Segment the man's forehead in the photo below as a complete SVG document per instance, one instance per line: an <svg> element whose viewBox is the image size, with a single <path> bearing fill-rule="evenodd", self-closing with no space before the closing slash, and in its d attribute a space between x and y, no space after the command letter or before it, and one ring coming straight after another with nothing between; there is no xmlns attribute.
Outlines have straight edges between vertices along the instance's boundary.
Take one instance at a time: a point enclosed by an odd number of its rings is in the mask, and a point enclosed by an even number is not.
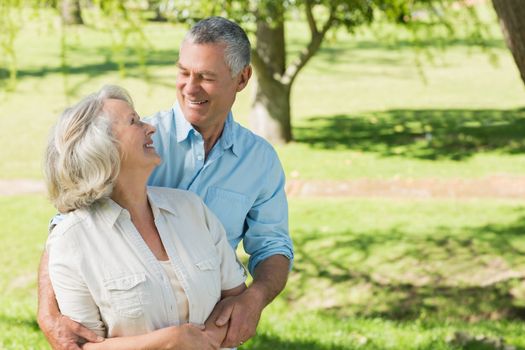
<svg viewBox="0 0 525 350"><path fill-rule="evenodd" d="M221 47L216 44L198 44L188 43L189 46L182 45L176 65L179 69L191 71L206 74L219 74L225 70L230 71L224 57L224 52Z"/></svg>
<svg viewBox="0 0 525 350"><path fill-rule="evenodd" d="M176 65L180 70L185 71L192 71L199 74L206 75L216 76L219 73L215 70L211 69L202 67L194 66L188 65L190 66L185 66L184 64L179 61Z"/></svg>
<svg viewBox="0 0 525 350"><path fill-rule="evenodd" d="M227 46L226 43L222 42L195 42L190 39L186 39L182 41L180 48L181 52L184 48L194 48L196 49L205 47L210 48L215 48L224 50Z"/></svg>

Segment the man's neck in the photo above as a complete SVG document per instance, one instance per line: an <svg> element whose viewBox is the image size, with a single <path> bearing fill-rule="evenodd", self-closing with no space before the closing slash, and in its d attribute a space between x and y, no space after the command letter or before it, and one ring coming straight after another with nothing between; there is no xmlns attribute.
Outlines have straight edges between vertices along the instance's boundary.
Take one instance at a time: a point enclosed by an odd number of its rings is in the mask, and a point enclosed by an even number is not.
<svg viewBox="0 0 525 350"><path fill-rule="evenodd" d="M211 150L217 142L221 136L224 129L225 122L219 125L209 128L204 129L200 128L194 126L197 131L202 135L204 142L205 158L207 158Z"/></svg>

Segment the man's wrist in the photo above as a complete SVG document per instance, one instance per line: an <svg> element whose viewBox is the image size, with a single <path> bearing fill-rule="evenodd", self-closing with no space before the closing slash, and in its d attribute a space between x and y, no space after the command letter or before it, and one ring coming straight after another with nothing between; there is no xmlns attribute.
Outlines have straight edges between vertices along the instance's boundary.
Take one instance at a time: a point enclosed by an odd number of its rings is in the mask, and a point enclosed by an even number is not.
<svg viewBox="0 0 525 350"><path fill-rule="evenodd" d="M264 309L273 299L271 294L269 290L266 285L262 282L254 281L248 288L248 289L243 292L250 296L250 299L259 306L260 310Z"/></svg>

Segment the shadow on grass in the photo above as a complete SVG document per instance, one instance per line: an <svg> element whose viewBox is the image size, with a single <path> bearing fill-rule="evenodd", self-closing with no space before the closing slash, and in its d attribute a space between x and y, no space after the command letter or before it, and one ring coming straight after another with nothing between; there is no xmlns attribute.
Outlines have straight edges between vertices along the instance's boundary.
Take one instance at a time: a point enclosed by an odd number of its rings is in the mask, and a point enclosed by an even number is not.
<svg viewBox="0 0 525 350"><path fill-rule="evenodd" d="M277 337L272 336L265 334L260 334L255 337L247 344L246 344L249 349L258 350L328 350L347 350L350 348L346 346L345 347L331 344L329 345L324 345L314 341L310 340L293 340L295 341L281 339Z"/></svg>
<svg viewBox="0 0 525 350"><path fill-rule="evenodd" d="M178 50L146 50L142 56L139 50L131 48L127 48L119 52L115 52L109 47L88 49L74 46L68 49L66 62L67 66L59 66L41 67L29 69L21 69L17 71L17 79L23 79L29 77L43 78L43 77L54 74L83 75L93 78L105 75L111 72L117 72L120 68L124 68L127 74L133 76L135 73L144 78L144 72L140 69L149 67L173 66L175 72L175 64L178 57ZM0 78L6 79L9 74L5 68L0 68ZM87 61L86 57L89 57L89 63L84 63ZM141 59L144 60L142 64Z"/></svg>
<svg viewBox="0 0 525 350"><path fill-rule="evenodd" d="M295 140L317 148L330 149L341 148L378 153L385 156L396 155L430 160L441 159L462 160L482 151L499 151L512 154L525 152L525 108L509 110L469 110L461 109L439 110L393 110L357 115L337 115L329 117L314 117L300 123L294 130Z"/></svg>
<svg viewBox="0 0 525 350"><path fill-rule="evenodd" d="M362 234L350 231L331 233L307 232L300 234L294 240L296 255L293 274L286 293L287 300L301 307L314 307L339 316L378 317L395 320L431 319L476 321L483 320L525 320L525 250L519 247L525 247L525 214L509 225L490 225L457 229L443 226L417 236L405 233L399 228ZM325 296L319 301L318 295Z"/></svg>

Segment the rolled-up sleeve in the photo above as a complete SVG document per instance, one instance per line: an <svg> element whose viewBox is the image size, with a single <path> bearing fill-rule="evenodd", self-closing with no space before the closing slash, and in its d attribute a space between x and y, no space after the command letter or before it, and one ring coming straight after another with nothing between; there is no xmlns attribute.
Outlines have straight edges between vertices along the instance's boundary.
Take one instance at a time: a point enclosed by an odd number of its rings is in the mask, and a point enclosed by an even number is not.
<svg viewBox="0 0 525 350"><path fill-rule="evenodd" d="M263 189L248 213L246 220L246 229L243 243L245 251L250 255L248 267L249 271L253 275L256 266L262 261L273 255L282 255L290 260L290 268L292 267L293 259L293 245L289 234L288 221L288 205L284 188L285 184L285 177L283 169L273 148L270 154L270 165L266 174L266 181Z"/></svg>
<svg viewBox="0 0 525 350"><path fill-rule="evenodd" d="M106 330L101 318L98 308L83 278L80 267L81 257L72 238L62 234L56 234L53 232L49 237L47 244L47 249L49 256L49 273L51 281L61 313L66 316L90 329L100 336L106 337Z"/></svg>

